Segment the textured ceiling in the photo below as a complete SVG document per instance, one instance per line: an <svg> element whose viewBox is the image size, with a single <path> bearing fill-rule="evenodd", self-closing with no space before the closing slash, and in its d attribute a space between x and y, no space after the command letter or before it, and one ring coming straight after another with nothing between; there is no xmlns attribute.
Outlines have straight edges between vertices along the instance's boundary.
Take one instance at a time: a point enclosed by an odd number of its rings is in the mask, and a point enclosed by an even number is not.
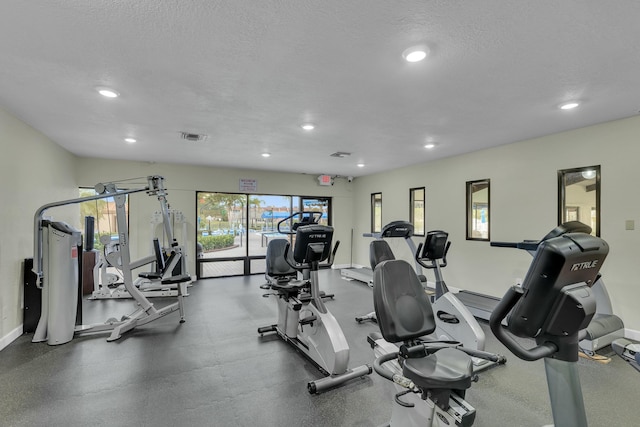
<svg viewBox="0 0 640 427"><path fill-rule="evenodd" d="M640 107L640 1L634 0L601 1L425 0L171 0L3 0L0 4L0 105L78 156L358 176L635 115ZM402 51L415 44L426 44L431 51L426 61L411 64L402 60ZM94 89L108 85L122 94L118 99L103 99ZM191 142L179 138L182 131L209 135L205 141ZM582 106L572 111L559 111L559 103L578 98ZM306 120L318 126L309 133L299 127ZM428 137L438 144L432 151L423 147ZM330 157L336 150L353 154L343 158ZM123 142L125 136L137 138L135 145Z"/></svg>

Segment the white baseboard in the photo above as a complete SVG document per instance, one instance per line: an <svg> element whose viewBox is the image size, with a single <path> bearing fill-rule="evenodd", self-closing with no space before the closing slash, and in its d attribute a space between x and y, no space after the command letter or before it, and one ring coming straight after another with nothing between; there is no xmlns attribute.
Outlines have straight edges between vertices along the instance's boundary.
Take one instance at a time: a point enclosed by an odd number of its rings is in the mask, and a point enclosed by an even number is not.
<svg viewBox="0 0 640 427"><path fill-rule="evenodd" d="M8 334L0 339L0 351L2 350L23 334L23 325L21 324L16 328Z"/></svg>
<svg viewBox="0 0 640 427"><path fill-rule="evenodd" d="M636 341L640 342L640 331L625 328L624 333L625 338Z"/></svg>
<svg viewBox="0 0 640 427"><path fill-rule="evenodd" d="M363 268L363 266L357 264L353 265L345 264L339 264L341 265L334 264L332 267L332 269L337 269L356 268Z"/></svg>

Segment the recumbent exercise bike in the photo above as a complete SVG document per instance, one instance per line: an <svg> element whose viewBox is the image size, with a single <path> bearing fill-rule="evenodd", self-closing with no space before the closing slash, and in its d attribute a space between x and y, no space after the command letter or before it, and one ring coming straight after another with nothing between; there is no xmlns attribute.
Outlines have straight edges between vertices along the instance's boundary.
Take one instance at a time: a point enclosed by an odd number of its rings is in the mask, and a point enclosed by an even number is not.
<svg viewBox="0 0 640 427"><path fill-rule="evenodd" d="M258 333L263 334L273 332L300 352L326 377L306 384L308 390L312 395L340 385L349 380L371 374L373 369L367 364L352 369L348 369L349 355L349 346L340 325L324 304L319 288L318 272L320 263L326 259L331 266L339 241L331 252L333 227L320 225L313 219L317 212L297 212L279 222L278 231L284 234L295 234L295 245L293 249L293 267L302 273L304 279L300 282L290 281L284 283L272 282L268 285L276 292L278 308L278 321L274 325L258 328ZM283 230L280 225L295 217L302 218L299 222L293 224L290 231ZM285 246L284 259L290 263L289 252L291 247L288 241ZM269 246L279 244L277 239L270 242Z"/></svg>

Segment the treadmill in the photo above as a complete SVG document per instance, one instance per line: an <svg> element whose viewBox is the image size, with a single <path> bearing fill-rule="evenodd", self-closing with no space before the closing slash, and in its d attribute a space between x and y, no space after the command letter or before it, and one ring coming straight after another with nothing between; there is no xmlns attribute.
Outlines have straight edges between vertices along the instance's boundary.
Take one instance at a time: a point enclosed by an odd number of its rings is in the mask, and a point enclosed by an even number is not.
<svg viewBox="0 0 640 427"><path fill-rule="evenodd" d="M393 221L385 225L380 233L364 233L362 237L372 237L376 239L393 238L404 238L412 254L415 254L417 249L411 237L413 236L414 230L413 224L406 221L398 220L400 221ZM356 280L364 283L371 287L373 286L373 272L370 267L366 267L358 268L350 267L341 269L341 276L348 280ZM422 268L416 261L415 268L417 273L421 281L425 282L426 278L422 273Z"/></svg>

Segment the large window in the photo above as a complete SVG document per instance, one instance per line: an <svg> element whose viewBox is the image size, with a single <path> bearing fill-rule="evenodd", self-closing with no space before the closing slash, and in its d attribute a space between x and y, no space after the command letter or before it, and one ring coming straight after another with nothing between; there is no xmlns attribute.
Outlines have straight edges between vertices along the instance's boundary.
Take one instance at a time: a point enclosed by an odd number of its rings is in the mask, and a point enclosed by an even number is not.
<svg viewBox="0 0 640 427"><path fill-rule="evenodd" d="M425 190L424 186L419 188L414 188L410 189L410 221L414 227L414 235L423 236L425 235Z"/></svg>
<svg viewBox="0 0 640 427"><path fill-rule="evenodd" d="M264 273L266 268L265 261L266 249L270 240L277 238L291 238L286 234L278 233L278 223L296 211L322 211L321 223L330 225L330 198L304 197L298 196L230 193L197 192L197 269L199 278L255 274Z"/></svg>
<svg viewBox="0 0 640 427"><path fill-rule="evenodd" d="M378 233L382 231L382 193L371 193L371 233Z"/></svg>
<svg viewBox="0 0 640 427"><path fill-rule="evenodd" d="M484 180L470 181L466 183L466 236L467 240L479 240L488 241L490 238L490 179L482 179Z"/></svg>
<svg viewBox="0 0 640 427"><path fill-rule="evenodd" d="M600 236L600 165L562 170L558 170L558 222L559 224L569 221L579 221L592 227L592 235Z"/></svg>

